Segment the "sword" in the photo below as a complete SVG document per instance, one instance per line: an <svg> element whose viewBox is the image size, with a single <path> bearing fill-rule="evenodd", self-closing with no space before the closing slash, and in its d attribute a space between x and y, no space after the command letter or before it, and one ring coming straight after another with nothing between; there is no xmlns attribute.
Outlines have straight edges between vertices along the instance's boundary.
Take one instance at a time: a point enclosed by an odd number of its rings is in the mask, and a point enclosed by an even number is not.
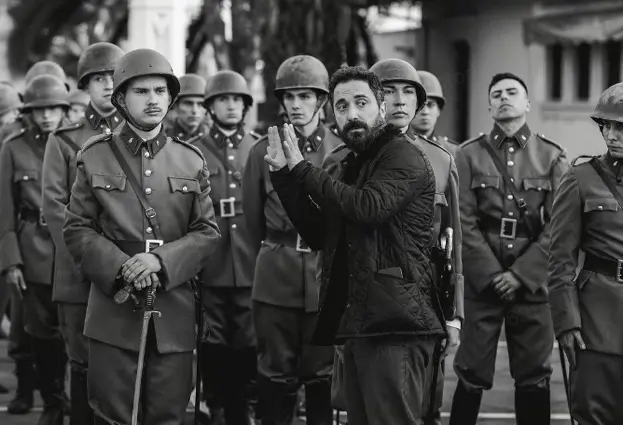
<svg viewBox="0 0 623 425"><path fill-rule="evenodd" d="M564 385L566 398L570 416L571 425L577 424L571 415L570 392L568 378L567 369L566 365L565 358L562 347L559 344L559 352L560 358L563 377L563 381Z"/></svg>
<svg viewBox="0 0 623 425"><path fill-rule="evenodd" d="M147 291L145 307L143 314L141 337L140 341L137 371L134 389L134 395L132 413L132 425L138 425L138 415L141 392L141 385L143 373L145 353L149 324L152 317L161 317L161 312L154 310L155 294L155 288L150 287Z"/></svg>

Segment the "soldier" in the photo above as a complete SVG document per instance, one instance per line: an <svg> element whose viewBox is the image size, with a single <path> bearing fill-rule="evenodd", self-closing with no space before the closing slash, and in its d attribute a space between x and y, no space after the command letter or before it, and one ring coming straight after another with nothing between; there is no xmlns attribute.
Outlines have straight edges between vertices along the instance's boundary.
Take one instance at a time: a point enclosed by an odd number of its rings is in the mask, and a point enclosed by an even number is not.
<svg viewBox="0 0 623 425"><path fill-rule="evenodd" d="M123 56L114 71L112 103L126 121L111 134L93 137L82 147L77 160L78 170L68 207L63 232L66 247L84 276L91 283L84 333L89 339L88 393L90 404L96 414L96 423L130 423L133 415L133 399L139 346L146 347L140 410L143 424L182 424L192 387L195 312L194 295L190 281L199 271L201 265L216 247L219 236L211 200L208 173L202 154L195 148L165 134L162 121L179 93L179 82L166 58L154 50L137 48ZM144 297L145 288L153 301L153 290L158 290L153 307L163 315L153 319L142 338L142 314L134 314L132 303L119 305L112 299L119 287L132 284L137 292L137 307L150 308Z"/></svg>
<svg viewBox="0 0 623 425"><path fill-rule="evenodd" d="M39 378L39 389L45 406L39 424L61 425L65 406L64 381L66 358L63 341L59 331L57 310L52 300L52 282L54 247L47 225L41 213L42 197L41 175L45 148L48 135L59 127L68 106L68 93L62 81L50 75L42 75L31 80L24 94L24 110L31 114L33 126L7 138L0 152L0 225L0 271L23 298L23 321L25 330L30 336ZM18 361L18 376L22 372Z"/></svg>
<svg viewBox="0 0 623 425"><path fill-rule="evenodd" d="M179 139L190 143L194 140L202 137L208 133L208 127L205 122L206 112L204 105L204 95L206 84L206 80L201 76L194 74L187 74L179 78L181 88L179 97L174 108L176 118L167 130L168 134Z"/></svg>
<svg viewBox="0 0 623 425"><path fill-rule="evenodd" d="M549 244L549 224L553 195L568 164L564 150L557 144L531 131L526 121L530 106L527 88L523 80L514 74L504 73L494 75L489 87L489 107L495 124L490 134L483 134L464 143L456 155L460 184L460 201L463 235L464 274L466 279L465 308L462 341L455 358L455 370L459 379L453 401L450 424L476 424L483 390L491 389L498 342L503 323L509 352L511 374L515 381L515 410L518 425L550 424L550 397L549 384L551 373L550 359L553 345L553 333L546 288L547 251Z"/></svg>
<svg viewBox="0 0 623 425"><path fill-rule="evenodd" d="M67 116L70 122L78 122L85 114L86 109L90 101L88 94L81 89L77 89L70 92L69 97L70 108L67 113Z"/></svg>
<svg viewBox="0 0 623 425"><path fill-rule="evenodd" d="M623 141L623 83L619 83L603 91L592 117L597 124L607 147L607 152L588 161L574 166L564 174L554 202L551 221L551 237L549 261L549 297L555 333L561 348L565 351L571 367L570 386L570 409L572 417L581 425L590 424L602 425L623 423L623 409L620 402L623 391L622 372L623 340L617 328L622 318L620 304L623 298L620 289L623 276L621 270L623 247L620 243L623 232L622 199L620 194L622 177ZM579 250L585 253L583 266L576 278Z"/></svg>
<svg viewBox="0 0 623 425"><path fill-rule="evenodd" d="M212 199L222 237L216 252L203 265L201 279L204 285L203 301L207 315L206 319L211 332L203 349L201 363L207 400L215 424L224 414L225 423L232 425L249 423L250 405L256 373L256 344L252 318L251 297L255 259L246 222L243 218L241 180L250 149L259 136L244 129L244 118L254 101L243 76L235 72L226 70L218 72L208 80L205 90L205 107L215 123L205 136L193 139L192 143L202 151L207 162L212 188Z"/></svg>
<svg viewBox="0 0 623 425"><path fill-rule="evenodd" d="M316 253L310 250L299 236L287 216L270 180L268 165L263 161L269 141L262 137L251 150L243 179L243 210L251 236L253 253L257 255L253 292L253 313L258 342L258 384L263 425L288 424L292 422L297 399L297 390L305 384L307 424L330 424L332 419L330 392L333 352L332 347L314 347L309 344L316 322L319 288L315 273ZM297 131L299 145L306 159L319 166L327 154L342 141L319 122L319 111L328 98L328 72L322 63L314 57L302 55L292 57L283 62L277 71L275 93Z"/></svg>
<svg viewBox="0 0 623 425"><path fill-rule="evenodd" d="M106 43L95 43L88 47L81 55L78 62L79 88L88 90L90 101L86 110L86 116L76 123L61 128L50 135L46 147L43 168L43 210L55 247L55 256L53 300L58 303L59 320L70 363L71 425L93 424L93 413L88 403L87 390L88 344L83 332L90 283L80 273L66 249L62 233L66 208L77 171L76 164L77 151L93 136L101 134L108 134L123 121L110 101L113 87L112 75L115 67L124 52L114 44Z"/></svg>
<svg viewBox="0 0 623 425"><path fill-rule="evenodd" d="M452 140L447 137L439 135L436 129L436 125L445 104L445 100L440 82L435 75L429 72L419 70L418 74L427 95L427 99L423 107L411 123L411 128L414 132L427 138L440 145L454 155L459 145L456 141Z"/></svg>
<svg viewBox="0 0 623 425"><path fill-rule="evenodd" d="M434 228L433 239L436 248L434 262L437 266L437 276L439 280L444 261L441 238L448 227L453 229L453 280L455 306L451 317L445 317L448 340L445 345L445 353L451 347L457 347L459 340L459 335L463 318L463 286L461 244L462 238L458 200L458 174L452 155L440 144L422 136L418 136L409 125L419 112L426 108L430 100L420 78L420 74L410 63L397 59L379 61L369 69L381 79L385 93L385 102L387 106L386 122L405 131L411 142L422 148L433 168L436 183ZM443 370L446 363L442 363L437 378L434 415L426 423L441 423L440 410L443 394ZM438 282L437 287L441 289L442 283ZM430 368L433 373L435 368Z"/></svg>

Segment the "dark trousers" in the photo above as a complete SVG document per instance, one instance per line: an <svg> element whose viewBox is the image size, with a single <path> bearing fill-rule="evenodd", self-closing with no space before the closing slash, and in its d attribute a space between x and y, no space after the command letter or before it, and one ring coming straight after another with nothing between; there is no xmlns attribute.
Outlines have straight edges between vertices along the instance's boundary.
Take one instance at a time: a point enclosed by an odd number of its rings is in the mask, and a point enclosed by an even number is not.
<svg viewBox="0 0 623 425"><path fill-rule="evenodd" d="M203 344L200 365L202 371L204 392L207 405L212 409L224 408L224 418L228 425L246 424L257 399L256 381L257 367L256 340L251 305L251 288L219 287L204 288L203 300L206 314L205 318L210 330L207 343Z"/></svg>
<svg viewBox="0 0 623 425"><path fill-rule="evenodd" d="M10 293L10 321L11 319L10 336L8 350L8 356L17 362L26 362L30 363L34 362L34 357L32 345L32 337L26 332L24 324L24 317L23 300L18 291L12 285L9 289Z"/></svg>
<svg viewBox="0 0 623 425"><path fill-rule="evenodd" d="M260 381L260 394L262 418L268 417L267 423L287 423L287 418L293 416L297 398L297 391L301 385L305 385L306 393L306 411L308 423L324 423L326 416L330 419L332 411L331 404L331 390L330 386L334 351L333 347L311 346L309 342L316 325L317 313L307 313L302 309L281 307L254 301L253 306L254 320L258 344L258 373Z"/></svg>
<svg viewBox="0 0 623 425"><path fill-rule="evenodd" d="M424 394L428 389L427 385L429 373L427 369L432 360L436 339L426 338L381 337L377 338L356 338L347 340L344 349L344 384L349 425L374 425L379 424L422 425L424 412Z"/></svg>
<svg viewBox="0 0 623 425"><path fill-rule="evenodd" d="M442 425L440 412L443 402L445 367L445 360L442 360L439 365L436 378L435 399L434 401L432 415L428 418L429 412L430 394L430 390L433 377L434 365L431 361L428 370L427 384L424 395L424 414L427 419L424 425Z"/></svg>
<svg viewBox="0 0 623 425"><path fill-rule="evenodd" d="M139 422L144 425L182 425L192 389L192 368L193 356L192 352L164 354L158 353L152 324L149 331L144 365ZM91 406L97 415L106 422L114 425L131 423L135 380L137 371L138 353L122 349L91 339L89 343L89 360L88 387L89 399Z"/></svg>
<svg viewBox="0 0 623 425"><path fill-rule="evenodd" d="M58 313L60 329L64 340L67 353L70 363L71 414L70 419L70 425L86 425L93 424L93 413L88 401L87 373L88 369L88 340L83 334L86 312L86 304L58 303Z"/></svg>
<svg viewBox="0 0 623 425"><path fill-rule="evenodd" d="M607 354L589 350L581 351L576 349L577 357L577 368L570 371L570 388L571 414L579 425L608 425L623 424L623 382L623 356Z"/></svg>

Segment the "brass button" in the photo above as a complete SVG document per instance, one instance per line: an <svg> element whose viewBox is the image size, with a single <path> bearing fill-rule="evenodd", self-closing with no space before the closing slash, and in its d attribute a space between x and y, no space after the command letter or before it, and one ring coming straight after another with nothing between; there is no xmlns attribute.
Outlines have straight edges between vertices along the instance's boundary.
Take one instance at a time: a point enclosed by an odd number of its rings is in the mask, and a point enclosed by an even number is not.
<svg viewBox="0 0 623 425"><path fill-rule="evenodd" d="M541 187L537 187L537 191L542 191L542 188Z"/></svg>
<svg viewBox="0 0 623 425"><path fill-rule="evenodd" d="M228 146L230 148L234 148L234 144L233 143L229 143Z"/></svg>
<svg viewBox="0 0 623 425"><path fill-rule="evenodd" d="M508 214L508 216L513 217L514 215L515 214L511 211L509 211Z"/></svg>
<svg viewBox="0 0 623 425"><path fill-rule="evenodd" d="M228 186L233 189L237 187L238 186L234 183L232 183Z"/></svg>
<svg viewBox="0 0 623 425"><path fill-rule="evenodd" d="M508 150L510 154L514 153L515 149L514 147L510 147Z"/></svg>
<svg viewBox="0 0 623 425"><path fill-rule="evenodd" d="M24 174L23 179L24 181L28 181L29 180L29 176L25 175Z"/></svg>
<svg viewBox="0 0 623 425"><path fill-rule="evenodd" d="M603 210L603 206L599 205L598 208L599 210Z"/></svg>
<svg viewBox="0 0 623 425"><path fill-rule="evenodd" d="M187 192L188 191L188 187L187 186L183 186L182 189L183 192Z"/></svg>
<svg viewBox="0 0 623 425"><path fill-rule="evenodd" d="M144 174L148 177L152 175L152 170L148 169L146 169Z"/></svg>
<svg viewBox="0 0 623 425"><path fill-rule="evenodd" d="M312 148L311 147L307 147L306 151L308 152L312 152Z"/></svg>
<svg viewBox="0 0 623 425"><path fill-rule="evenodd" d="M513 195L509 194L508 196L507 194L507 199L509 200L513 200Z"/></svg>
<svg viewBox="0 0 623 425"><path fill-rule="evenodd" d="M514 178L510 178L510 180L513 184L515 181L515 179Z"/></svg>
<svg viewBox="0 0 623 425"><path fill-rule="evenodd" d="M480 184L481 188L485 188L486 187L485 183L481 183L481 186Z"/></svg>
<svg viewBox="0 0 623 425"><path fill-rule="evenodd" d="M36 134L35 138L38 139L40 138L40 134Z"/></svg>
<svg viewBox="0 0 623 425"><path fill-rule="evenodd" d="M513 244L508 244L507 247L508 249L512 249L514 247Z"/></svg>
<svg viewBox="0 0 623 425"><path fill-rule="evenodd" d="M146 188L145 191L146 194L149 195L152 193L152 189L150 188Z"/></svg>
<svg viewBox="0 0 623 425"><path fill-rule="evenodd" d="M107 189L111 189L111 185L109 184L108 184L104 187Z"/></svg>
<svg viewBox="0 0 623 425"><path fill-rule="evenodd" d="M228 170L228 174L231 175L233 174L233 171L232 170Z"/></svg>
<svg viewBox="0 0 623 425"><path fill-rule="evenodd" d="M228 160L232 161L236 158L232 155L230 155L229 157L228 155Z"/></svg>
<svg viewBox="0 0 623 425"><path fill-rule="evenodd" d="M232 224L231 227L232 229L236 229L237 227L237 225L236 224Z"/></svg>
<svg viewBox="0 0 623 425"><path fill-rule="evenodd" d="M104 127L104 133L108 135L109 133L110 135L111 131L110 129L106 127L105 129Z"/></svg>
<svg viewBox="0 0 623 425"><path fill-rule="evenodd" d="M150 156L149 152L147 151L145 151L144 156L147 158L151 157Z"/></svg>
<svg viewBox="0 0 623 425"><path fill-rule="evenodd" d="M507 166L511 167L514 166L514 161L508 161L507 164Z"/></svg>
<svg viewBox="0 0 623 425"><path fill-rule="evenodd" d="M146 229L146 233L151 234L153 230L152 229L151 227L147 227Z"/></svg>

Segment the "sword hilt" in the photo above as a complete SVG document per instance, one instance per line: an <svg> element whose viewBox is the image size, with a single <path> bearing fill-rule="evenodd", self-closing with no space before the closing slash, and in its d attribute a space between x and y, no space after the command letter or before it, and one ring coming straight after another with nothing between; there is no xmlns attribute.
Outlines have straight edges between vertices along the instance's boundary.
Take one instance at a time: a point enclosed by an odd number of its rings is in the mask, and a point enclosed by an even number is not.
<svg viewBox="0 0 623 425"><path fill-rule="evenodd" d="M146 311L147 310L153 310L154 305L156 296L156 288L152 286L150 286L147 290L145 306Z"/></svg>

